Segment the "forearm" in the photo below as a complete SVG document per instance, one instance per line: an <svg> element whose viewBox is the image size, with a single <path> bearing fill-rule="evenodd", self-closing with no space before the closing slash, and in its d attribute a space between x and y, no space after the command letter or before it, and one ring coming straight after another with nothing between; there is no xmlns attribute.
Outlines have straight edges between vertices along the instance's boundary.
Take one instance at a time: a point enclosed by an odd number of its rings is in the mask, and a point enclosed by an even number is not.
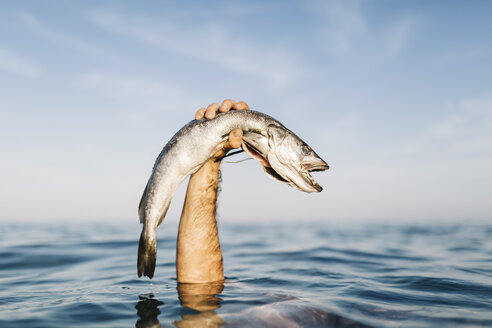
<svg viewBox="0 0 492 328"><path fill-rule="evenodd" d="M210 158L197 172L191 176L188 186L180 223L178 236L176 262L177 276L178 282L185 283L196 283L220 281L224 280L223 271L222 256L216 222L216 205L220 163Z"/></svg>
<svg viewBox="0 0 492 328"><path fill-rule="evenodd" d="M221 248L217 229L216 216L216 206L220 161L215 160L221 158L231 149L240 148L242 141L242 129L235 129L230 132L227 140L217 146L217 151L196 173L192 175L189 182L179 227L176 260L177 278L179 283L197 283L218 282L224 280ZM225 112L232 110L245 110L250 109L245 102L236 102L227 98L221 105L214 103L197 111L195 119L199 120L203 118L213 119L218 111Z"/></svg>

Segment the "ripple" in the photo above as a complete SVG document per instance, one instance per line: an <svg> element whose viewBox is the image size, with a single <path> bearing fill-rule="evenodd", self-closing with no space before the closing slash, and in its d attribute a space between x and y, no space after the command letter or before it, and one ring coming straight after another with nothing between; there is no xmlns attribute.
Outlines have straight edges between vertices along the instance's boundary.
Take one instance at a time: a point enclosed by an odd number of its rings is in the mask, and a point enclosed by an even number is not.
<svg viewBox="0 0 492 328"><path fill-rule="evenodd" d="M492 298L492 286L489 286L481 284L475 284L468 281L446 278L418 276L385 276L378 279L382 283L395 285L403 289L415 290L435 293L472 294Z"/></svg>
<svg viewBox="0 0 492 328"><path fill-rule="evenodd" d="M85 262L94 258L90 256L65 255L45 254L41 254L39 255L33 255L13 256L6 259L2 258L0 260L0 269L5 270L31 269L44 268L50 268L62 266L69 266L75 264Z"/></svg>
<svg viewBox="0 0 492 328"><path fill-rule="evenodd" d="M298 224L234 226L229 224L219 228L225 240L223 244L225 273L228 278L221 293L213 297L214 311L202 312L186 307L179 298L175 276L175 230L160 230L156 276L152 280L137 278L135 267L139 231L135 227L109 226L101 229L96 226L58 227L5 227L0 233L4 238L0 256L0 327L71 327L172 326L208 322L221 323L225 327L263 327L273 322L299 326L376 327L386 326L419 327L476 327L492 325L492 247L490 226L356 226L331 228L327 225ZM205 297L202 301L206 304L211 301ZM199 304L201 295L195 295Z"/></svg>

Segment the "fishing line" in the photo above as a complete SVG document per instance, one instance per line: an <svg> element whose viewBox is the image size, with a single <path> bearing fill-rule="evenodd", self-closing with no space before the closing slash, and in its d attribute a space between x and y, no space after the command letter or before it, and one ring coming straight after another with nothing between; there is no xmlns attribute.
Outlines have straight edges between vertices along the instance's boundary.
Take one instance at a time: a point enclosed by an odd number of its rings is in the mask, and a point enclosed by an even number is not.
<svg viewBox="0 0 492 328"><path fill-rule="evenodd" d="M231 164L240 163L248 160L252 160L254 158L247 158L237 161L226 161L223 163L233 163Z"/></svg>
<svg viewBox="0 0 492 328"><path fill-rule="evenodd" d="M222 157L220 157L216 159L215 158L215 162L218 162L222 160L227 157L238 154L242 152L244 152L244 149L243 151L242 149L237 151L231 152Z"/></svg>

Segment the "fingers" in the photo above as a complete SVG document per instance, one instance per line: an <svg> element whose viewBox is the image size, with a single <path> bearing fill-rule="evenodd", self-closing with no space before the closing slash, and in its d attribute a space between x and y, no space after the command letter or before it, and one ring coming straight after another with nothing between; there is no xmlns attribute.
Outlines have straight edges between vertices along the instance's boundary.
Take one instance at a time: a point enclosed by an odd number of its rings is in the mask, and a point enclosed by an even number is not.
<svg viewBox="0 0 492 328"><path fill-rule="evenodd" d="M250 109L248 105L243 101L240 101L234 104L233 109L238 110L246 110Z"/></svg>
<svg viewBox="0 0 492 328"><path fill-rule="evenodd" d="M216 113L220 106L218 103L214 103L209 105L205 113L205 117L208 119L213 119L216 115Z"/></svg>
<svg viewBox="0 0 492 328"><path fill-rule="evenodd" d="M203 107L201 108L196 112L195 119L198 120L202 119L203 118L206 111L206 108Z"/></svg>
<svg viewBox="0 0 492 328"><path fill-rule="evenodd" d="M203 107L198 110L195 115L195 119L198 120L202 119L204 117L207 119L211 119L215 118L218 110L222 113L230 111L231 109L236 110L246 110L250 107L243 101L236 102L230 99L225 99L221 105L214 103L210 104L207 108Z"/></svg>
<svg viewBox="0 0 492 328"><path fill-rule="evenodd" d="M201 118L206 117L208 119L212 119L215 117L216 113L219 108L219 104L217 103L211 103L207 108L203 107L198 110L195 115L195 119L198 120L203 119Z"/></svg>
<svg viewBox="0 0 492 328"><path fill-rule="evenodd" d="M227 140L224 141L216 146L215 153L211 158L216 160L216 159L220 158L220 160L226 155L229 150L234 149L241 147L242 143L243 130L239 129L235 129L230 132L230 133Z"/></svg>
<svg viewBox="0 0 492 328"><path fill-rule="evenodd" d="M243 101L237 102L231 99L225 99L221 105L214 103L210 104L207 108L203 107L198 110L195 115L195 120L200 120L204 117L207 119L213 119L216 115L219 110L222 114L231 110L249 110L249 106ZM240 129L235 129L230 132L227 140L217 146L216 150L217 150L216 154L213 156L218 158L225 155L229 150L234 149L241 147L242 141L243 131Z"/></svg>
<svg viewBox="0 0 492 328"><path fill-rule="evenodd" d="M220 112L226 112L228 111L236 105L236 103L235 101L230 99L225 99L220 107Z"/></svg>
<svg viewBox="0 0 492 328"><path fill-rule="evenodd" d="M235 129L231 131L229 135L228 140L224 146L224 148L228 148L235 149L240 147L242 143L242 141L243 131L240 129Z"/></svg>

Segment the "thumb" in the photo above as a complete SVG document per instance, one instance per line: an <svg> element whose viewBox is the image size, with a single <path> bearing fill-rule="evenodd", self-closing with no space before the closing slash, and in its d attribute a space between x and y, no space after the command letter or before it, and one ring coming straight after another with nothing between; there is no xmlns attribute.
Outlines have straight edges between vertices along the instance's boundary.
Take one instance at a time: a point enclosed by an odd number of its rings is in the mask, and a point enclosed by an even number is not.
<svg viewBox="0 0 492 328"><path fill-rule="evenodd" d="M235 149L240 147L242 142L243 131L240 129L235 129L230 132L228 139L224 145L225 150L226 149Z"/></svg>

